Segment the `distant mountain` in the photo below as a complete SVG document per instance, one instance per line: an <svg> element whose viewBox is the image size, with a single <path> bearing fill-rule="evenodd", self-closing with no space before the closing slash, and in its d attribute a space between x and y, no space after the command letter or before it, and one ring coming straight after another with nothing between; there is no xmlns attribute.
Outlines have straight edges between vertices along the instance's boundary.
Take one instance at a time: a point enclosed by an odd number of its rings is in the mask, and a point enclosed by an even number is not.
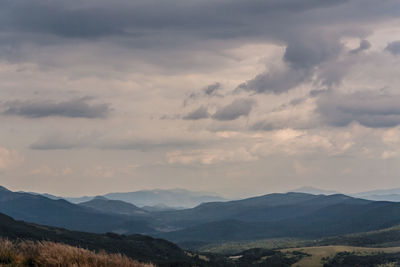
<svg viewBox="0 0 400 267"><path fill-rule="evenodd" d="M83 231L129 233L148 233L181 244L205 243L286 237L307 238L318 238L377 230L400 224L400 203L383 201L373 201L356 198L340 194L326 195L316 195L292 192L281 194L271 194L239 200L222 202L207 202L190 209L163 211L146 211L133 205L100 197L77 206L64 200L52 200L42 196L12 192L5 189L0 189L0 211L16 218L41 224L50 225Z"/></svg>
<svg viewBox="0 0 400 267"><path fill-rule="evenodd" d="M196 206L202 203L220 201L226 201L226 199L209 193L199 192L195 192L182 189L173 189L169 190L145 190L133 192L119 193L110 193L103 196L109 199L115 200L119 200L133 204L139 207L147 206L151 206L164 205L171 207L180 207L191 208Z"/></svg>
<svg viewBox="0 0 400 267"><path fill-rule="evenodd" d="M71 203L77 204L83 202L89 201L96 197L92 196L74 197L65 197L57 196L50 194L46 193L28 192L22 191L18 191L18 193L26 193L34 195L38 195L43 196L50 199L54 200L58 200L62 199L66 200Z"/></svg>
<svg viewBox="0 0 400 267"><path fill-rule="evenodd" d="M354 198L340 194L327 196L323 195L313 195L301 193L289 193L285 194L272 194L243 200L220 203L207 203L199 206L194 209L164 213L163 221L173 222L182 229L159 234L159 236L181 244L197 242L212 242L233 241L285 237L316 238L381 229L395 225L400 223L400 204L391 202L377 202Z"/></svg>
<svg viewBox="0 0 400 267"><path fill-rule="evenodd" d="M76 205L64 200L53 200L40 195L35 195L26 193L13 192L1 187L0 194L0 212L17 219L40 224L67 228L72 230L76 230L92 232L109 232L132 233L150 233L155 232L146 221L146 216L132 216L112 215L103 213L91 208Z"/></svg>
<svg viewBox="0 0 400 267"><path fill-rule="evenodd" d="M118 200L110 200L106 198L102 197L95 197L95 198L89 201L80 203L77 205L100 211L101 212L112 214L131 215L144 215L148 213L149 212L145 210L140 208L132 204Z"/></svg>
<svg viewBox="0 0 400 267"><path fill-rule="evenodd" d="M275 193L257 197L240 200L224 202L215 202L205 203L191 209L182 210L159 213L158 216L161 221L183 228L204 223L226 220L236 220L245 222L278 221L284 219L294 218L312 213L321 208L343 202L353 198L342 195L335 195L329 196L300 193L292 193L279 194ZM367 200L358 200L354 199L355 202L364 202Z"/></svg>
<svg viewBox="0 0 400 267"><path fill-rule="evenodd" d="M181 210L186 208L182 207L170 207L166 205L160 204L159 205L149 206L144 206L140 208L142 209L151 212L155 212L168 211Z"/></svg>
<svg viewBox="0 0 400 267"><path fill-rule="evenodd" d="M305 186L289 191L292 192L306 193L308 194L321 195L319 194L326 195L339 194L339 192L335 191L319 189L320 188L316 188L309 186Z"/></svg>
<svg viewBox="0 0 400 267"><path fill-rule="evenodd" d="M166 206L173 209L191 208L205 202L224 201L228 200L212 193L204 192L197 192L181 189L160 190L156 189L157 190L144 190L131 192L115 193L109 193L101 196L111 200L118 200L133 204L138 207L151 206L157 207L158 206ZM26 193L37 195L41 195L54 200L60 199L64 199L72 203L77 204L92 200L97 196L69 197L62 197L49 194L42 194L31 192Z"/></svg>
<svg viewBox="0 0 400 267"><path fill-rule="evenodd" d="M395 189L377 190L369 191L357 193L352 196L356 197L363 198L365 199L379 201L387 201L400 202L400 188L393 188Z"/></svg>
<svg viewBox="0 0 400 267"><path fill-rule="evenodd" d="M390 194L376 195L372 194L374 195L368 195L360 196L360 198L377 201L385 201L400 202L400 194Z"/></svg>
<svg viewBox="0 0 400 267"><path fill-rule="evenodd" d="M386 189L376 190L361 192L354 195L357 195L361 196L366 195L385 195L396 194L400 194L400 188L393 188L389 189Z"/></svg>

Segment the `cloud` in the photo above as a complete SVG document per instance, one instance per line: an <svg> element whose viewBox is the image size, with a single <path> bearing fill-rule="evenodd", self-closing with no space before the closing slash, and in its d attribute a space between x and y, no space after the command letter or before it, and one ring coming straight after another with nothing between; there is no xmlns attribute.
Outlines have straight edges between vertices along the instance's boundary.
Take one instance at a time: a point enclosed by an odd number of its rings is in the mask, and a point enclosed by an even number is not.
<svg viewBox="0 0 400 267"><path fill-rule="evenodd" d="M157 149L179 148L186 147L192 147L201 144L201 141L194 138L188 138L166 137L162 136L158 137L121 136L108 136L104 134L96 133L85 133L78 132L74 133L55 133L43 136L29 146L34 150L64 150L88 148L92 148L108 150L138 150L145 151Z"/></svg>
<svg viewBox="0 0 400 267"><path fill-rule="evenodd" d="M301 131L288 128L284 129L268 132L266 137L260 139L250 150L252 154L261 157L265 157L273 155L288 155L288 156L320 153L329 154L336 153L337 149L328 136L310 133L307 131Z"/></svg>
<svg viewBox="0 0 400 267"><path fill-rule="evenodd" d="M62 133L54 133L42 136L32 144L30 146L31 149L38 150L65 150L69 149L90 147L95 146L96 142L102 137L97 134L72 133Z"/></svg>
<svg viewBox="0 0 400 267"><path fill-rule="evenodd" d="M317 108L316 110L326 124L337 127L346 126L353 122L357 122L364 126L373 128L392 127L400 125L400 95L394 95L371 91L367 91L363 92L357 92L348 94L330 93L321 95L317 100Z"/></svg>
<svg viewBox="0 0 400 267"><path fill-rule="evenodd" d="M11 150L1 147L0 148L0 170L4 170L12 168L17 166L18 165L23 162L23 157L15 150Z"/></svg>
<svg viewBox="0 0 400 267"><path fill-rule="evenodd" d="M395 41L390 43L386 46L385 50L389 52L394 55L399 55L400 53L400 41Z"/></svg>
<svg viewBox="0 0 400 267"><path fill-rule="evenodd" d="M78 118L104 118L108 116L111 110L108 104L91 104L87 103L88 99L86 96L85 98L81 98L58 102L49 100L45 101L15 101L5 102L3 105L4 109L2 112L3 115L11 115L20 116L28 118L39 118L55 116L59 117Z"/></svg>
<svg viewBox="0 0 400 267"><path fill-rule="evenodd" d="M294 69L311 69L320 64L328 60L336 57L340 53L342 46L338 40L331 39L331 37L327 40L323 37L317 38L310 36L305 35L300 37L289 40L283 59L288 65Z"/></svg>
<svg viewBox="0 0 400 267"><path fill-rule="evenodd" d="M221 84L218 82L215 83L210 85L209 85L203 89L204 94L210 96L215 95L220 88L221 90Z"/></svg>
<svg viewBox="0 0 400 267"><path fill-rule="evenodd" d="M305 35L306 36L294 36L286 41L287 45L282 59L285 64L283 68L271 69L258 75L252 79L240 84L237 88L237 90L243 90L258 93L268 93L279 94L287 92L305 82L310 81L314 78L318 66L328 61L336 59L339 55L342 49L342 44L337 40L331 37L324 38ZM315 78L322 81L325 80L323 76Z"/></svg>
<svg viewBox="0 0 400 267"><path fill-rule="evenodd" d="M371 43L369 41L365 40L361 40L358 48L356 48L352 50L350 50L350 53L353 54L357 54L363 51L367 50L371 47Z"/></svg>
<svg viewBox="0 0 400 267"><path fill-rule="evenodd" d="M207 98L217 96L221 96L223 95L219 95L218 92L222 87L221 83L217 82L212 84L211 84L203 88L199 91L195 92L192 92L189 96L185 98L183 105L183 106L187 106L190 103L202 98L207 97Z"/></svg>
<svg viewBox="0 0 400 267"><path fill-rule="evenodd" d="M203 106L202 106L197 109L191 112L182 118L185 120L196 120L208 118L210 117L210 113L209 115L207 108Z"/></svg>
<svg viewBox="0 0 400 267"><path fill-rule="evenodd" d="M63 176L67 176L72 174L73 172L72 168L66 167L58 169L55 169L49 166L45 165L42 165L30 171L29 173L33 175L42 176L58 177Z"/></svg>
<svg viewBox="0 0 400 267"><path fill-rule="evenodd" d="M236 88L240 90L250 91L258 93L271 93L278 94L286 92L300 84L305 81L311 76L308 70L294 69L289 68L285 69L275 70L259 74L254 78L243 83Z"/></svg>
<svg viewBox="0 0 400 267"><path fill-rule="evenodd" d="M223 163L232 162L247 162L257 160L258 158L242 147L243 148L231 149L205 149L199 150L181 151L181 150L169 152L167 154L167 160L169 164L180 164L184 165L195 164L202 164L207 165Z"/></svg>
<svg viewBox="0 0 400 267"><path fill-rule="evenodd" d="M232 103L218 109L212 116L212 118L216 120L225 121L234 120L242 116L248 116L252 109L255 104L255 101L251 99L237 99L232 102Z"/></svg>
<svg viewBox="0 0 400 267"><path fill-rule="evenodd" d="M138 38L145 36L150 32L173 27L180 31L191 29L207 31L209 35L223 27L235 31L243 31L238 23L233 23L239 18L246 18L255 21L257 17L267 17L266 13L272 15L277 13L281 15L302 12L317 8L334 6L345 2L344 0L338 1L325 1L305 0L299 1L287 0L278 2L274 0L266 1L255 1L251 3L243 3L237 0L232 1L197 1L189 3L182 0L174 0L173 4L158 0L145 1L141 0L137 1L119 0L110 3L104 0L94 1L86 0L75 2L55 3L43 0L28 2L20 0L5 1L0 16L3 30L9 30L33 33L50 34L63 37L76 38L96 38L108 36L132 35ZM221 34L221 38L225 37Z"/></svg>

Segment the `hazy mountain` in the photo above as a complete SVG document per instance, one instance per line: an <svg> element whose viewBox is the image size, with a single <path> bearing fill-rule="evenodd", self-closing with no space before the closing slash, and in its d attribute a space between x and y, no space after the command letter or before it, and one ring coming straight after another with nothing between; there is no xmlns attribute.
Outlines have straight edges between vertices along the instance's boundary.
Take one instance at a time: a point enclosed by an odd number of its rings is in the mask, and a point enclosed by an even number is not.
<svg viewBox="0 0 400 267"><path fill-rule="evenodd" d="M272 194L240 200L224 202L215 202L205 203L191 209L159 213L158 215L161 221L182 228L208 222L227 220L237 220L245 222L276 221L284 219L293 218L311 213L321 208L336 204L348 200L352 200L355 202L367 202L369 201L355 199L342 195L335 195L329 196L290 192L283 194Z"/></svg>
<svg viewBox="0 0 400 267"><path fill-rule="evenodd" d="M64 200L51 200L42 196L23 193L15 193L2 188L0 192L0 212L31 222L87 231L102 232L149 233L181 244L193 242L219 242L223 241L260 239L282 237L316 238L383 229L400 223L400 203L368 200L355 198L341 194L327 195L316 195L292 192L283 194L271 194L240 200L221 202L210 202L188 209L168 211L147 212L133 205L119 201L109 200L101 197L77 206Z"/></svg>
<svg viewBox="0 0 400 267"><path fill-rule="evenodd" d="M362 192L354 194L353 196L362 198L370 200L383 201L387 201L400 202L400 188L396 188L392 189L377 190Z"/></svg>
<svg viewBox="0 0 400 267"><path fill-rule="evenodd" d="M89 201L80 203L77 205L90 208L106 213L114 214L129 215L143 215L148 213L147 211L140 208L132 204L118 200L110 200L106 198L102 197L95 197L95 198Z"/></svg>
<svg viewBox="0 0 400 267"><path fill-rule="evenodd" d="M318 195L322 194L323 195L327 195L338 194L340 193L336 191L326 190L321 189L309 186L305 186L289 191L290 192L295 192L311 194Z"/></svg>
<svg viewBox="0 0 400 267"><path fill-rule="evenodd" d="M171 211L186 209L183 207L170 207L166 205L160 204L152 206L144 206L140 208L142 209L150 212L154 212Z"/></svg>
<svg viewBox="0 0 400 267"><path fill-rule="evenodd" d="M370 191L360 192L354 195L364 196L365 195L385 195L396 194L400 194L400 188L391 188L393 189L388 189L374 190Z"/></svg>
<svg viewBox="0 0 400 267"><path fill-rule="evenodd" d="M73 230L96 232L111 232L136 233L149 233L154 232L152 228L148 226L143 216L134 216L111 215L99 212L93 209L73 204L65 200L53 200L40 195L35 195L26 193L13 192L1 187L0 192L0 212L8 215L16 219L41 224L67 228Z"/></svg>
<svg viewBox="0 0 400 267"><path fill-rule="evenodd" d="M96 197L92 196L74 197L65 197L57 196L50 194L46 193L28 192L22 191L18 191L18 193L26 193L34 195L38 195L43 196L50 199L54 200L58 200L62 199L66 200L71 203L77 204L83 202L89 201Z"/></svg>
<svg viewBox="0 0 400 267"><path fill-rule="evenodd" d="M360 196L360 198L369 199L367 200L381 201L385 201L400 202L400 194L390 194L376 195L372 194L374 195L368 195Z"/></svg>
<svg viewBox="0 0 400 267"><path fill-rule="evenodd" d="M111 193L103 195L105 197L109 199L116 200L120 200L126 202L131 203L139 207L146 206L156 206L162 204L171 207L182 207L189 208L194 207L202 203L208 202L221 201L227 200L221 197L212 194L203 192L195 192L183 189L172 189L170 190L145 190L133 192L119 193Z"/></svg>
<svg viewBox="0 0 400 267"><path fill-rule="evenodd" d="M134 205L139 207L150 206L154 206L156 210L158 206L166 206L173 209L191 208L205 202L222 201L228 200L214 194L206 192L196 192L183 189L177 189L161 190L155 189L157 190L145 190L130 192L123 192L109 193L101 196L111 200L118 200L133 204ZM42 194L31 192L26 193L37 195L41 195L51 199L64 199L72 203L77 204L92 200L97 196L69 197L56 196L49 194Z"/></svg>

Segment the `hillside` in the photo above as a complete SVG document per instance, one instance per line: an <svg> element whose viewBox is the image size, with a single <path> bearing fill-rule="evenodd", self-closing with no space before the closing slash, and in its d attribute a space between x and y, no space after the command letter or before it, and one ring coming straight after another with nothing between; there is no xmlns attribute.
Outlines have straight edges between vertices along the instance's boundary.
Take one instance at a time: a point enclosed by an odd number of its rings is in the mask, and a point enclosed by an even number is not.
<svg viewBox="0 0 400 267"><path fill-rule="evenodd" d="M127 236L112 234L99 234L71 231L65 229L38 225L15 220L8 216L0 214L0 236L12 240L18 239L40 241L48 241L64 243L76 247L84 248L95 251L99 251L104 250L109 253L121 253L133 259L145 262L152 262L160 266L170 266L171 263L175 263L181 266L192 266L188 263L195 263L196 261L186 255L184 251L174 244L170 242L160 239L155 239L148 236L138 235L131 235Z"/></svg>
<svg viewBox="0 0 400 267"><path fill-rule="evenodd" d="M45 241L43 242L38 242L22 241L12 242L8 240L0 239L0 264L8 266L18 266L22 267L39 266L63 266L68 267L79 266L83 267L98 266L114 266L137 267L156 267L152 264L140 263L120 254L108 254L104 252L97 253L84 249L70 246L64 244Z"/></svg>
<svg viewBox="0 0 400 267"><path fill-rule="evenodd" d="M215 222L226 220L235 220L243 222L269 222L293 219L311 214L321 209L341 203L352 203L356 205L362 205L370 202L366 200L356 199L343 195L332 195L328 196L322 195L314 195L302 193L295 193L292 192L283 194L272 194L240 200L224 202L214 202L202 204L192 209L181 210L175 211L158 213L157 215L162 221L170 223L182 228L197 225L204 223Z"/></svg>
<svg viewBox="0 0 400 267"><path fill-rule="evenodd" d="M391 202L377 202L357 199L342 195L319 196L297 193L269 195L257 198L223 203L208 203L192 209L173 213L170 220L181 220L180 224L191 225L179 230L158 235L180 244L187 244L191 242L215 242L241 240L248 240L283 237L316 238L383 229L400 223L400 204ZM194 221L203 222L198 224Z"/></svg>
<svg viewBox="0 0 400 267"><path fill-rule="evenodd" d="M109 232L132 233L150 233L154 231L148 224L143 216L134 216L111 215L103 213L87 207L79 206L63 200L54 200L38 195L34 195L26 193L13 192L3 188L0 191L0 212L8 215L16 219L41 224L67 228L71 230L75 230L93 232Z"/></svg>

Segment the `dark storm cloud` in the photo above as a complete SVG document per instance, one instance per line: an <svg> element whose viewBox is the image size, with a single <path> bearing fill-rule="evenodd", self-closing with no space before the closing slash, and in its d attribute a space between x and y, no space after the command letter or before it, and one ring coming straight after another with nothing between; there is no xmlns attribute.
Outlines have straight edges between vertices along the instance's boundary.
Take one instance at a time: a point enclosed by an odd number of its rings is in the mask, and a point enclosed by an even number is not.
<svg viewBox="0 0 400 267"><path fill-rule="evenodd" d="M299 70L291 69L286 70L281 70L264 73L258 75L252 79L243 83L238 86L237 90L241 90L250 91L258 93L273 93L278 94L286 92L295 87L309 78L310 74L309 70L305 70L297 69Z"/></svg>
<svg viewBox="0 0 400 267"><path fill-rule="evenodd" d="M400 14L397 0L388 0L378 6L373 0L256 0L252 1L230 0L195 0L191 1L181 0L164 1L160 0L116 0L111 2L103 0L83 0L59 1L37 0L33 1L15 0L5 0L1 2L0 17L0 58L13 62L29 61L45 65L63 66L72 64L65 55L68 47L76 53L86 48L76 46L76 44L91 44L95 49L91 49L89 54L82 51L81 63L87 61L103 67L124 66L126 71L128 62L135 62L139 58L170 70L187 70L189 66L193 68L193 61L198 60L197 51L217 52L252 42L269 42L288 47L284 59L296 72L289 71L286 75L279 74L283 80L293 75L292 83L274 86L279 82L275 79L264 86L249 83L246 89L252 91L271 91L275 93L284 92L294 84L302 83L309 78L312 72L304 71L304 67L311 68L329 56L331 46L325 44L349 34L360 39L360 32L365 32L365 23L396 17ZM185 60L181 61L161 60L169 56L166 52L177 51L185 54ZM41 53L34 53L51 44L51 49ZM218 62L209 62L208 70ZM272 89L266 88L271 84L275 87ZM115 64L105 64L111 61ZM334 27L342 29L337 31ZM315 53L309 52L315 49Z"/></svg>
<svg viewBox="0 0 400 267"><path fill-rule="evenodd" d="M387 51L394 55L399 55L400 53L400 41L396 41L389 43L385 49Z"/></svg>
<svg viewBox="0 0 400 267"><path fill-rule="evenodd" d="M232 102L232 103L218 109L215 114L211 115L213 119L223 121L234 120L242 116L248 116L252 109L255 104L255 101L251 99L237 99Z"/></svg>
<svg viewBox="0 0 400 267"><path fill-rule="evenodd" d="M324 62L337 56L341 50L342 46L338 40L330 39L329 41L324 39L328 37L320 36L319 35L320 39L313 36L301 36L290 40L286 48L284 56L284 61L291 67L295 69L311 69L320 64Z"/></svg>
<svg viewBox="0 0 400 267"><path fill-rule="evenodd" d="M217 92L222 88L222 87L221 83L218 82L208 85L200 90L195 92L193 92L187 97L185 99L183 103L183 106L187 106L189 103L194 102L199 99L201 98L208 97L214 97L219 96L217 97L221 97L223 96Z"/></svg>
<svg viewBox="0 0 400 267"><path fill-rule="evenodd" d="M371 46L370 42L366 40L362 40L360 43L359 47L350 51L350 53L355 54L357 54L365 50L368 50Z"/></svg>
<svg viewBox="0 0 400 267"><path fill-rule="evenodd" d="M284 93L301 84L310 80L314 75L317 67L321 64L338 57L342 49L342 45L337 39L330 37L323 38L320 36L317 38L311 35L304 35L300 36L294 35L288 40L288 44L284 52L283 60L286 64L286 69L272 70L258 75L254 78L239 85L237 90L244 90L259 93L270 93L279 94ZM325 76L317 77L321 82L324 82Z"/></svg>
<svg viewBox="0 0 400 267"><path fill-rule="evenodd" d="M148 30L167 29L171 27L175 29L208 29L210 34L225 36L217 31L222 28L233 30L238 26L245 24L241 18L254 18L268 14L296 13L320 7L327 7L340 4L347 1L341 0L328 0L324 1L314 0L275 0L263 1L259 0L248 2L236 0L212 1L192 1L176 0L167 2L160 0L142 0L132 1L124 0L108 1L76 0L60 2L41 0L32 1L14 0L6 0L2 2L1 20L2 24L1 28L7 31L11 30L42 33L68 37L83 37L87 38L111 35L142 34Z"/></svg>
<svg viewBox="0 0 400 267"><path fill-rule="evenodd" d="M210 85L209 85L203 89L204 94L210 96L215 95L220 88L221 90L221 84L218 82Z"/></svg>
<svg viewBox="0 0 400 267"><path fill-rule="evenodd" d="M341 94L329 93L321 95L320 96L317 101L317 111L326 123L332 126L345 126L353 122L357 122L365 126L373 128L392 127L400 125L400 95L396 95L382 94L378 92L369 91L367 92L358 92L350 94Z"/></svg>
<svg viewBox="0 0 400 267"><path fill-rule="evenodd" d="M197 109L191 112L182 118L185 120L196 120L208 118L210 117L210 115L206 107L202 106Z"/></svg>
<svg viewBox="0 0 400 267"><path fill-rule="evenodd" d="M40 118L53 116L75 118L104 118L108 116L111 110L108 104L90 104L86 101L90 99L86 97L85 98L81 98L58 102L54 101L12 101L4 103L2 114L5 115L11 115L20 116L28 118Z"/></svg>

